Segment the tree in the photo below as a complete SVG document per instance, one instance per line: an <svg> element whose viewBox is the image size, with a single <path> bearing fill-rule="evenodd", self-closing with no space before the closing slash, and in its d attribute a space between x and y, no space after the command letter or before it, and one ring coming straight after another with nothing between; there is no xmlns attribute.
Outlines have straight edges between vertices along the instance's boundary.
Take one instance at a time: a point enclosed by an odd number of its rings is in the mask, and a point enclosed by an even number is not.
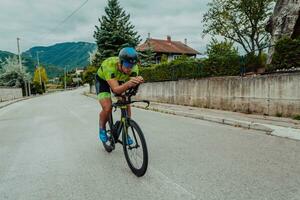
<svg viewBox="0 0 300 200"><path fill-rule="evenodd" d="M0 63L0 64L2 67L2 69L0 71L0 85L10 87L20 87L25 88L25 83L26 81L30 81L31 77L29 73L26 72L26 67L22 66L23 67L20 67L18 59L16 56L12 56L14 57L9 57L5 59L6 60Z"/></svg>
<svg viewBox="0 0 300 200"><path fill-rule="evenodd" d="M95 76L97 72L97 68L93 66L88 66L86 70L83 73L83 83L88 83L90 86L90 93L93 85L94 85L95 77Z"/></svg>
<svg viewBox="0 0 300 200"><path fill-rule="evenodd" d="M282 38L276 42L275 46L275 50L271 64L268 66L268 70L270 71L283 70L292 70L290 71L296 70L300 68L300 38L293 39L288 37L284 37Z"/></svg>
<svg viewBox="0 0 300 200"><path fill-rule="evenodd" d="M98 53L96 55L93 65L97 66L105 59L112 56L116 56L121 48L128 46L135 47L140 43L140 36L134 30L135 26L132 25L129 20L131 15L125 13L125 11L120 6L118 0L108 0L108 5L105 9L106 14L100 19L99 17L100 26L96 26L96 30L94 33L94 37L96 41L98 49Z"/></svg>
<svg viewBox="0 0 300 200"><path fill-rule="evenodd" d="M208 59L205 60L204 70L207 74L207 76L215 76L234 75L239 75L240 65L238 51L233 46L233 42L226 41L220 42L219 42L215 39L213 39L207 48Z"/></svg>
<svg viewBox="0 0 300 200"><path fill-rule="evenodd" d="M47 72L46 74L46 69L44 67L40 66L36 68L34 73L33 82L37 93L41 93L40 94L46 91L46 84L48 81Z"/></svg>
<svg viewBox="0 0 300 200"><path fill-rule="evenodd" d="M208 4L210 8L204 16L203 23L204 21L204 28L203 34L219 35L224 37L228 39L241 45L248 54L254 53L257 49L260 55L263 48L267 47L269 40L269 35L265 29L266 22L270 16L272 12L272 7L274 0L212 0L214 1Z"/></svg>
<svg viewBox="0 0 300 200"><path fill-rule="evenodd" d="M147 47L144 52L139 52L139 56L141 61L141 65L144 67L148 67L151 66L151 65L156 63L155 61L155 57L156 53L154 51L153 46L152 48L149 42L147 45Z"/></svg>
<svg viewBox="0 0 300 200"><path fill-rule="evenodd" d="M37 82L38 83L42 82L43 83L47 83L48 81L47 72L46 74L46 69L43 67L41 66L36 68L34 73L33 82Z"/></svg>

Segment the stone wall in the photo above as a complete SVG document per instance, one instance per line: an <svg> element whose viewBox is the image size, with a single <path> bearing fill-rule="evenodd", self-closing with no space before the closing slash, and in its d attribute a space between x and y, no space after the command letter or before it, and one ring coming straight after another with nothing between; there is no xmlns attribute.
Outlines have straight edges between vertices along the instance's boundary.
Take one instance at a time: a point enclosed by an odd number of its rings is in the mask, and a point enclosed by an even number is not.
<svg viewBox="0 0 300 200"><path fill-rule="evenodd" d="M22 89L20 88L1 88L0 86L0 102L5 101L21 98L23 96L22 93Z"/></svg>
<svg viewBox="0 0 300 200"><path fill-rule="evenodd" d="M207 108L227 110L248 113L254 113L272 115L294 116L300 114L300 73L296 73L292 74L268 75L252 77L225 77L209 78L194 80L185 80L162 82L146 83L141 86L137 98L166 103L195 106Z"/></svg>

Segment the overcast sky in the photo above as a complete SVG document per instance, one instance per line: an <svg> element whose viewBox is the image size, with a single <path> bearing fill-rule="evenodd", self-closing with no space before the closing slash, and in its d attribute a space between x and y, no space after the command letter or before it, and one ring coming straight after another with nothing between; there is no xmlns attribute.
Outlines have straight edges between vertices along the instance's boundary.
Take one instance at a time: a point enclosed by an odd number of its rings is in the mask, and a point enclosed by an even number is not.
<svg viewBox="0 0 300 200"><path fill-rule="evenodd" d="M34 46L49 46L56 43L78 41L94 42L93 33L95 29L95 25L99 25L98 18L105 14L103 9L107 4L107 0L90 0L77 12L73 16L63 23L60 23L87 0L0 0L0 50L9 51L15 53L17 52L16 38L21 37L20 45L23 52ZM144 41L150 31L152 38L166 39L167 34L171 36L172 40L183 41L187 37L188 45L201 52L203 52L206 46L209 41L208 37L202 38L202 32L203 26L202 22L203 14L208 10L207 3L212 0L153 0L149 1L137 0L119 0L121 5L131 16L130 20Z"/></svg>

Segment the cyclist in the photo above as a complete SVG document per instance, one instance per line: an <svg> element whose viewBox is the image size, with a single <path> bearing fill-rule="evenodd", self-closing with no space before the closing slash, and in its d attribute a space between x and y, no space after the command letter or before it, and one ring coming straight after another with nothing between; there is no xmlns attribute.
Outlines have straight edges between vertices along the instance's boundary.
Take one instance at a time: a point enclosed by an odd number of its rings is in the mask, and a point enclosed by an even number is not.
<svg viewBox="0 0 300 200"><path fill-rule="evenodd" d="M111 104L112 105L111 95L111 91L116 94L122 94L127 90L140 84L144 82L144 79L140 76L137 64L138 60L138 55L135 49L131 47L126 47L121 49L118 57L110 57L103 61L97 72L96 79L96 84L95 82L97 96L102 109L99 115L99 137L102 142L107 142L108 138L106 131L106 124L110 115L112 112ZM128 136L127 143L129 145L133 143L132 139ZM128 115L131 116L131 109L128 105Z"/></svg>

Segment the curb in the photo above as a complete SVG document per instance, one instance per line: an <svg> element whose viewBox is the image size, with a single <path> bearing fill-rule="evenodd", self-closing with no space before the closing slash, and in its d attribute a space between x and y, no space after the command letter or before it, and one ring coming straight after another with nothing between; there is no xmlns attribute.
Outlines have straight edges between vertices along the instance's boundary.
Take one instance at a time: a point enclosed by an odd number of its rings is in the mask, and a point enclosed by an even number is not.
<svg viewBox="0 0 300 200"><path fill-rule="evenodd" d="M133 107L146 110L150 110L155 112L159 112L167 114L169 114L186 117L190 118L203 120L231 126L255 130L260 131L262 131L268 134L270 134L275 130L261 124L255 123L230 119L221 118L217 117L204 115L198 114L194 114L183 112L164 109L150 108L152 107L146 108L143 106L136 105L132 105L132 107ZM85 96L96 99L95 95L86 93L83 93Z"/></svg>
<svg viewBox="0 0 300 200"><path fill-rule="evenodd" d="M1 109L15 103L25 100L33 98L34 97L24 97L26 98L21 98L13 101L1 106L0 104L0 109Z"/></svg>
<svg viewBox="0 0 300 200"><path fill-rule="evenodd" d="M149 108L145 109L145 107L136 105L134 105L132 106L140 109L149 110L153 111L158 112L180 116L203 120L231 126L236 127L244 128L249 129L266 132L268 134L270 134L275 130L261 124L255 123L230 119L221 118L217 117L204 115L198 114L191 114L191 113L171 111L167 109L163 109Z"/></svg>
<svg viewBox="0 0 300 200"><path fill-rule="evenodd" d="M196 114L180 111L176 111L167 109L159 108L154 108L152 107L146 108L142 106L136 104L131 106L139 109L148 110L156 112L158 112L180 116L207 121L222 124L231 126L236 127L248 129L259 131L268 135L269 135L300 141L300 130L288 127L283 127L274 125L257 123L232 119L206 115ZM83 93L83 96L84 95L91 98L97 99L95 95L87 93Z"/></svg>

